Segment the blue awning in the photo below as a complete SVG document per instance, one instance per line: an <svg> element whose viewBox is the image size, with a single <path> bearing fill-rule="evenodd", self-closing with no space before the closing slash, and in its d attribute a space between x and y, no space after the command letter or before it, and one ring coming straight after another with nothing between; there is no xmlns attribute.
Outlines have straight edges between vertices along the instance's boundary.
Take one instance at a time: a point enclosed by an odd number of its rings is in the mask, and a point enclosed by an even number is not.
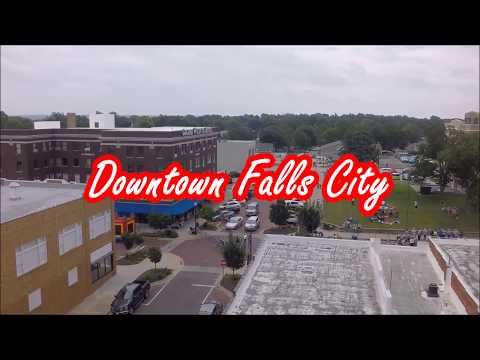
<svg viewBox="0 0 480 360"><path fill-rule="evenodd" d="M151 213L169 215L171 216L182 215L193 209L195 206L195 202L200 205L203 201L197 201L185 199L176 202L168 203L153 203L145 202L123 201L115 201L115 209L118 214L145 214L147 215Z"/></svg>

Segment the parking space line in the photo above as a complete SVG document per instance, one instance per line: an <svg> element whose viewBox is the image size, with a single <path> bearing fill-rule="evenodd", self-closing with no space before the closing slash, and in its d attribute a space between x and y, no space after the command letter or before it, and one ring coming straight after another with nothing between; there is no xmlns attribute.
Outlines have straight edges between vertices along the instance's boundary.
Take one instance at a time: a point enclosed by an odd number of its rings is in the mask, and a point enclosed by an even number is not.
<svg viewBox="0 0 480 360"><path fill-rule="evenodd" d="M216 286L212 286L209 291L205 297L202 302L202 304L204 304L206 300L210 295L212 291L213 291Z"/></svg>
<svg viewBox="0 0 480 360"><path fill-rule="evenodd" d="M211 285L197 284L192 284L192 286L201 287L208 287L212 288L216 286L215 285Z"/></svg>
<svg viewBox="0 0 480 360"><path fill-rule="evenodd" d="M152 298L148 303L144 304L143 305L143 306L147 306L151 305L151 304L160 293L165 289L168 284L167 282Z"/></svg>

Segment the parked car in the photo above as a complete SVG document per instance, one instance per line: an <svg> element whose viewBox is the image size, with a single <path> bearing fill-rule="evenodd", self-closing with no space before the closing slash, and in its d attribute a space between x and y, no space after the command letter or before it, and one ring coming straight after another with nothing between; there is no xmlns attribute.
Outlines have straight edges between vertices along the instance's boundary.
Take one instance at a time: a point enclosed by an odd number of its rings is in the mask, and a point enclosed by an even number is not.
<svg viewBox="0 0 480 360"><path fill-rule="evenodd" d="M222 212L221 210L221 213L223 220L229 221L228 220L235 215L235 212L233 211L227 210L223 210Z"/></svg>
<svg viewBox="0 0 480 360"><path fill-rule="evenodd" d="M199 315L221 315L223 312L223 304L213 301L212 302L204 303L200 306Z"/></svg>
<svg viewBox="0 0 480 360"><path fill-rule="evenodd" d="M291 216L286 220L287 224L296 225L298 222L298 217L296 216Z"/></svg>
<svg viewBox="0 0 480 360"><path fill-rule="evenodd" d="M136 280L130 283L129 283L122 288L115 296L115 298L111 305L111 313L115 315L122 314L133 314L136 309L141 305L144 300L148 298L151 286L149 281L144 281Z"/></svg>
<svg viewBox="0 0 480 360"><path fill-rule="evenodd" d="M286 200L285 202L287 207L292 208L303 208L304 206L304 202L296 200Z"/></svg>
<svg viewBox="0 0 480 360"><path fill-rule="evenodd" d="M249 216L254 216L258 215L258 206L259 206L257 202L251 202L253 203L249 203L246 208L246 215Z"/></svg>
<svg viewBox="0 0 480 360"><path fill-rule="evenodd" d="M221 210L227 210L236 211L240 211L241 205L241 203L235 200L232 200L225 203L218 208Z"/></svg>
<svg viewBox="0 0 480 360"><path fill-rule="evenodd" d="M250 216L245 223L245 230L248 231L253 231L257 230L260 224L260 220L258 216Z"/></svg>
<svg viewBox="0 0 480 360"><path fill-rule="evenodd" d="M322 231L321 232L321 227L317 227L313 232L313 234L312 232L313 236L319 237L323 237L324 235Z"/></svg>
<svg viewBox="0 0 480 360"><path fill-rule="evenodd" d="M238 228L241 224L243 222L243 218L240 216L234 216L230 218L226 224L225 227L226 230L234 230Z"/></svg>

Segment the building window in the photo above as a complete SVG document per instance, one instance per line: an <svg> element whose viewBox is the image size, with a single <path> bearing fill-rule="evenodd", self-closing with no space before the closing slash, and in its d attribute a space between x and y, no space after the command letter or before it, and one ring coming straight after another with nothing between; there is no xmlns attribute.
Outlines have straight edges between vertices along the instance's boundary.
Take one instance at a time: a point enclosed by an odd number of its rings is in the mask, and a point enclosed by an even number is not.
<svg viewBox="0 0 480 360"><path fill-rule="evenodd" d="M20 155L21 153L21 144L16 144L16 151L17 155Z"/></svg>
<svg viewBox="0 0 480 360"><path fill-rule="evenodd" d="M50 167L54 167L55 163L55 160L53 158L49 158L49 165Z"/></svg>
<svg viewBox="0 0 480 360"><path fill-rule="evenodd" d="M84 152L88 153L92 150L91 149L90 143L85 143Z"/></svg>
<svg viewBox="0 0 480 360"><path fill-rule="evenodd" d="M91 159L86 159L85 162L85 167L87 168L91 168Z"/></svg>
<svg viewBox="0 0 480 360"><path fill-rule="evenodd" d="M16 170L17 172L21 172L24 170L22 169L23 165L22 161L18 160L17 159L16 166Z"/></svg>
<svg viewBox="0 0 480 360"><path fill-rule="evenodd" d="M144 155L144 147L142 146L138 146L137 149L137 156L139 157L143 157Z"/></svg>
<svg viewBox="0 0 480 360"><path fill-rule="evenodd" d="M110 254L92 263L91 262L91 267L92 283L93 283L102 278L108 274L112 272L113 268L112 264L113 262L113 254Z"/></svg>
<svg viewBox="0 0 480 360"><path fill-rule="evenodd" d="M62 159L60 158L56 158L56 166L59 167L62 165Z"/></svg>
<svg viewBox="0 0 480 360"><path fill-rule="evenodd" d="M29 310L30 312L41 306L42 303L41 290L40 288L32 292L28 295L28 300Z"/></svg>
<svg viewBox="0 0 480 360"><path fill-rule="evenodd" d="M207 156L207 164L210 164L211 162L211 156L209 153Z"/></svg>
<svg viewBox="0 0 480 360"><path fill-rule="evenodd" d="M132 146L127 146L126 149L126 155L130 157L133 157L134 155L134 147Z"/></svg>
<svg viewBox="0 0 480 360"><path fill-rule="evenodd" d="M191 158L189 161L189 170L192 171L193 165L193 161Z"/></svg>
<svg viewBox="0 0 480 360"><path fill-rule="evenodd" d="M47 238L43 237L22 245L16 248L16 263L17 277L29 272L47 262L47 246L46 239Z"/></svg>
<svg viewBox="0 0 480 360"><path fill-rule="evenodd" d="M39 151L36 143L34 143L32 144L33 150L33 152L36 153Z"/></svg>
<svg viewBox="0 0 480 360"><path fill-rule="evenodd" d="M193 151L193 143L190 143L189 145L190 153L194 152Z"/></svg>
<svg viewBox="0 0 480 360"><path fill-rule="evenodd" d="M46 152L47 150L47 143L45 142L42 143L43 149L43 151Z"/></svg>
<svg viewBox="0 0 480 360"><path fill-rule="evenodd" d="M197 158L195 160L195 167L198 168L200 167L200 160L201 159Z"/></svg>
<svg viewBox="0 0 480 360"><path fill-rule="evenodd" d="M74 158L73 161L73 165L74 167L78 167L79 165L79 160L78 158Z"/></svg>
<svg viewBox="0 0 480 360"><path fill-rule="evenodd" d="M82 231L82 227L80 223L78 223L64 228L60 231L58 235L59 251L60 255L62 255L73 249L82 245L83 241Z"/></svg>
<svg viewBox="0 0 480 360"><path fill-rule="evenodd" d="M74 180L76 183L80 183L80 174L74 174Z"/></svg>
<svg viewBox="0 0 480 360"><path fill-rule="evenodd" d="M90 240L94 239L99 236L111 230L111 212L107 210L99 214L93 215L95 216L90 217L89 222Z"/></svg>
<svg viewBox="0 0 480 360"><path fill-rule="evenodd" d="M44 167L47 168L48 168L48 161L46 158L44 161Z"/></svg>
<svg viewBox="0 0 480 360"><path fill-rule="evenodd" d="M75 267L68 271L67 278L68 285L69 287L73 285L78 282L78 267Z"/></svg>
<svg viewBox="0 0 480 360"><path fill-rule="evenodd" d="M62 158L62 166L68 166L68 159L66 158Z"/></svg>
<svg viewBox="0 0 480 360"><path fill-rule="evenodd" d="M33 160L33 165L34 169L38 169L39 167L38 160L36 159Z"/></svg>
<svg viewBox="0 0 480 360"><path fill-rule="evenodd" d="M68 150L67 146L67 142L63 141L62 144L62 149L63 151L67 151Z"/></svg>
<svg viewBox="0 0 480 360"><path fill-rule="evenodd" d="M202 156L202 167L205 167L205 158L206 157Z"/></svg>
<svg viewBox="0 0 480 360"><path fill-rule="evenodd" d="M179 150L179 146L178 145L174 147L174 157L176 158L178 155Z"/></svg>
<svg viewBox="0 0 480 360"><path fill-rule="evenodd" d="M48 143L49 149L50 152L52 150L54 146L53 141L49 141Z"/></svg>

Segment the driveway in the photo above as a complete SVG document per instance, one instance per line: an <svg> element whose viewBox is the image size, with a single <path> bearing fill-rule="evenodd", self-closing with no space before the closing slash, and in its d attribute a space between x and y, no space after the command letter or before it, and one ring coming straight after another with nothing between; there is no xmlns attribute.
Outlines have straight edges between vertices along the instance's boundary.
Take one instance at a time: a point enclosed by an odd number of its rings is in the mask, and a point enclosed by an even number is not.
<svg viewBox="0 0 480 360"><path fill-rule="evenodd" d="M214 290L221 276L221 272L217 273L196 271L180 271L171 281L158 289L152 289L150 296L136 312L135 314L186 314L184 315L198 314L199 309L201 304L208 299Z"/></svg>

